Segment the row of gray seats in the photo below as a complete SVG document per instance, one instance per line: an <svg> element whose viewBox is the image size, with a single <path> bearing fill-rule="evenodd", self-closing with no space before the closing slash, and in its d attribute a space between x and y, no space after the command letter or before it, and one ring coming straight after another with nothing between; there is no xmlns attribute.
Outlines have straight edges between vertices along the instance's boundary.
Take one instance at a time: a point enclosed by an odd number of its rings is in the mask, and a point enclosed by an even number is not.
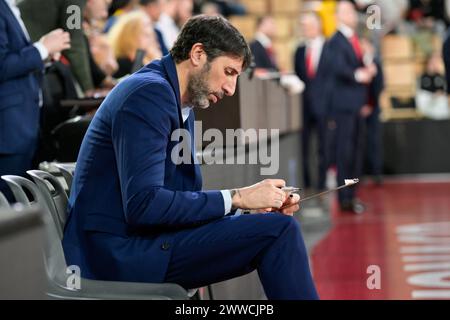
<svg viewBox="0 0 450 320"><path fill-rule="evenodd" d="M92 280L83 278L75 279L73 273L74 269L68 267L66 263L61 242L63 235L64 225L67 219L66 209L70 190L65 189L57 177L48 172L37 170L31 170L27 172L33 181L19 176L6 175L1 177L8 185L18 203L25 207L39 206L44 213L43 219L45 224L45 230L46 240L44 244L44 259L48 288L46 293L48 297L62 299L161 299L165 300L172 299L181 300L189 298L186 290L177 284L163 283L153 283L117 282ZM72 181L72 173L65 166L57 166L70 189ZM0 208L7 208L9 204L0 192ZM78 286L72 285L78 280Z"/></svg>

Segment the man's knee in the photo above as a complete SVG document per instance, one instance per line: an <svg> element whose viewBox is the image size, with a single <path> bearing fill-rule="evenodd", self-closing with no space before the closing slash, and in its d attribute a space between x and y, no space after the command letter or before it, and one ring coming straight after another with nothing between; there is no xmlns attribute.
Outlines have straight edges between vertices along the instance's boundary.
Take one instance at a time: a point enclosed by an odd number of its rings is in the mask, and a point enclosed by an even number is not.
<svg viewBox="0 0 450 320"><path fill-rule="evenodd" d="M300 226L296 219L294 217L286 215L279 213L270 213L265 215L267 218L267 222L270 227L274 230L276 230L279 236L280 236L287 233L296 233L300 232Z"/></svg>

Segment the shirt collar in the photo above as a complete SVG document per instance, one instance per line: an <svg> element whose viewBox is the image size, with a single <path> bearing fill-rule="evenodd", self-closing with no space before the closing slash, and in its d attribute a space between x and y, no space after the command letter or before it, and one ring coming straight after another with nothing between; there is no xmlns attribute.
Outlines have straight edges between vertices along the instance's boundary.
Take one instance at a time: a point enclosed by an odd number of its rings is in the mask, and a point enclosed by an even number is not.
<svg viewBox="0 0 450 320"><path fill-rule="evenodd" d="M16 5L16 0L5 0L7 4L11 7L15 7Z"/></svg>
<svg viewBox="0 0 450 320"><path fill-rule="evenodd" d="M313 39L310 39L306 41L306 45L309 47L315 47L322 46L325 41L325 38L323 36L319 36Z"/></svg>
<svg viewBox="0 0 450 320"><path fill-rule="evenodd" d="M191 109L193 108L189 106L183 106L181 111L182 113L183 124L187 120L190 114Z"/></svg>
<svg viewBox="0 0 450 320"><path fill-rule="evenodd" d="M271 46L272 44L272 42L268 36L263 33L259 32L257 32L255 36L255 39L261 43L263 47L267 48Z"/></svg>
<svg viewBox="0 0 450 320"><path fill-rule="evenodd" d="M355 33L353 29L343 24L340 24L338 30L347 38L349 38L353 37Z"/></svg>

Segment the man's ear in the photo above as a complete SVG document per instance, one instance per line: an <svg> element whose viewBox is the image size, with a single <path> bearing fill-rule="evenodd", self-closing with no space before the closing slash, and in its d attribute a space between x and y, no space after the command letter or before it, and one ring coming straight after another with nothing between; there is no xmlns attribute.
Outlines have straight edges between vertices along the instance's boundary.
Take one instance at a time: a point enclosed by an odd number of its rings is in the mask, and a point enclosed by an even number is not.
<svg viewBox="0 0 450 320"><path fill-rule="evenodd" d="M193 66L196 67L197 67L204 64L204 60L206 60L206 53L204 50L203 44L199 43L195 43L192 47L191 49L190 56L190 60Z"/></svg>

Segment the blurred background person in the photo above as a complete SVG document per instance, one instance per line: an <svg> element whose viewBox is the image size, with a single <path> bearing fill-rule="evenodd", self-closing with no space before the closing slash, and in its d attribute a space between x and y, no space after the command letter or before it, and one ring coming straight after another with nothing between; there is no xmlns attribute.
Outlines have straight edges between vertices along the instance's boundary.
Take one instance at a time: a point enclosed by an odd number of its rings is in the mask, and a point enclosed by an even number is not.
<svg viewBox="0 0 450 320"><path fill-rule="evenodd" d="M178 36L180 29L176 23L177 19L177 12L178 0L163 0L163 4L162 13L161 13L158 21L155 25L161 32L163 36L164 42L168 50L170 50L175 42Z"/></svg>
<svg viewBox="0 0 450 320"><path fill-rule="evenodd" d="M181 29L186 22L192 17L193 13L193 0L178 0L177 7L176 22L179 28Z"/></svg>
<svg viewBox="0 0 450 320"><path fill-rule="evenodd" d="M225 17L236 15L246 15L247 13L246 7L238 0L194 0L194 6L195 12L213 15L217 14L215 10L211 12L204 12L202 8L213 8L209 5L212 4L217 8L217 13Z"/></svg>
<svg viewBox="0 0 450 320"><path fill-rule="evenodd" d="M44 62L59 58L61 50L70 49L70 35L59 28L43 36L36 42L32 42L21 16L20 12L14 0L0 0L0 119L1 127L0 150L0 176L8 174L19 175L24 175L27 170L31 169L32 158L36 149L38 137L40 112L39 107L42 101L40 85L44 68ZM4 182L0 179L0 190L10 202L14 199Z"/></svg>
<svg viewBox="0 0 450 320"><path fill-rule="evenodd" d="M363 141L360 147L363 151L356 151L361 157L359 165L362 169L359 169L360 174L368 173L372 175L375 184L382 185L383 161L382 130L382 125L380 119L381 108L380 107L380 98L381 94L384 89L384 77L381 59L377 54L375 46L367 39L363 38L361 41L361 47L363 54L363 60L365 65L370 65L373 63L376 65L377 71L372 80L368 86L367 104L361 110L360 114L363 119ZM368 165L367 170L363 171L364 164Z"/></svg>
<svg viewBox="0 0 450 320"><path fill-rule="evenodd" d="M116 23L118 18L122 15L128 13L132 11L136 8L138 0L112 0L108 10L108 18L105 25L104 30L107 34L112 27L115 23Z"/></svg>
<svg viewBox="0 0 450 320"><path fill-rule="evenodd" d="M167 46L164 41L163 35L157 24L160 18L162 12L163 6L163 0L140 0L140 7L150 18L153 24L154 30L156 34L161 51L164 56L169 53Z"/></svg>
<svg viewBox="0 0 450 320"><path fill-rule="evenodd" d="M107 13L109 0L87 0L83 15L83 27L85 35L85 41L87 45L90 66L93 83L95 88L112 88L116 83L115 79L112 78L112 74L118 69L117 61L113 58L111 49L104 46L108 44L104 42L104 37L98 29L98 22L103 21L107 18L108 12ZM91 50L94 43L97 56L96 60Z"/></svg>
<svg viewBox="0 0 450 320"><path fill-rule="evenodd" d="M106 35L102 34L96 34L90 37L90 46L92 54L92 57L97 65L104 73L107 77L111 77L116 72L118 68L118 64L115 58L112 48L109 43ZM115 84L115 79L112 77L113 85Z"/></svg>
<svg viewBox="0 0 450 320"><path fill-rule="evenodd" d="M437 120L448 119L450 116L449 112L447 94L446 95L448 85L445 78L443 62L440 53L434 53L428 57L425 72L421 75L416 95L416 102L417 108L422 114L428 118Z"/></svg>
<svg viewBox="0 0 450 320"><path fill-rule="evenodd" d="M277 33L276 25L273 17L269 16L265 16L258 19L257 24L257 29L254 40L250 44L250 46L254 59L255 68L264 69L270 71L278 72L279 70L275 52L273 45L273 40Z"/></svg>
<svg viewBox="0 0 450 320"><path fill-rule="evenodd" d="M353 3L348 1L341 1L337 4L336 15L338 26L338 30L329 41L330 49L333 55L332 90L330 104L330 111L335 125L334 134L335 144L333 152L336 158L337 172L337 185L343 185L345 179L358 178L360 173L357 167L359 138L360 140L360 116L362 108L367 109L368 86L377 72L376 67L373 63L366 67L363 62L363 54L356 30L358 23L358 17ZM338 198L341 210L356 213L363 213L366 207L355 197L356 187L339 189Z"/></svg>
<svg viewBox="0 0 450 320"><path fill-rule="evenodd" d="M32 41L36 41L52 30L59 28L66 30L70 34L71 40L71 49L63 51L63 55L67 58L70 63L70 68L72 72L85 94L91 95L94 88L89 62L87 45L85 41L82 28L78 28L68 29L67 22L71 15L67 11L68 6L77 5L83 11L87 0L23 0L18 4L24 22L28 30Z"/></svg>
<svg viewBox="0 0 450 320"><path fill-rule="evenodd" d="M444 66L446 81L446 91L448 99L448 104L450 107L450 28L449 28L444 38L442 50L442 53Z"/></svg>
<svg viewBox="0 0 450 320"><path fill-rule="evenodd" d="M295 55L295 71L298 76L305 84L305 89L302 96L303 100L303 118L302 147L303 167L304 187L308 189L313 186L319 190L324 190L326 177L328 153L326 140L329 105L328 99L330 95L331 83L329 75L330 71L330 54L326 40L323 34L320 17L314 13L310 13L302 16L300 20L300 27L306 43L301 45L297 49ZM317 133L318 141L318 165L316 170L318 174L318 182L313 184L311 180L310 143L314 129Z"/></svg>
<svg viewBox="0 0 450 320"><path fill-rule="evenodd" d="M150 19L144 12L136 11L122 16L113 27L109 33L109 40L116 58L119 65L119 68L113 77L120 78L131 73L133 65L135 61L137 50L144 50L144 55L142 63L145 65L155 59L161 58L162 54Z"/></svg>
<svg viewBox="0 0 450 320"><path fill-rule="evenodd" d="M202 4L199 10L200 12L200 13L212 16L219 15L221 15L222 14L220 8L216 3L207 1Z"/></svg>

